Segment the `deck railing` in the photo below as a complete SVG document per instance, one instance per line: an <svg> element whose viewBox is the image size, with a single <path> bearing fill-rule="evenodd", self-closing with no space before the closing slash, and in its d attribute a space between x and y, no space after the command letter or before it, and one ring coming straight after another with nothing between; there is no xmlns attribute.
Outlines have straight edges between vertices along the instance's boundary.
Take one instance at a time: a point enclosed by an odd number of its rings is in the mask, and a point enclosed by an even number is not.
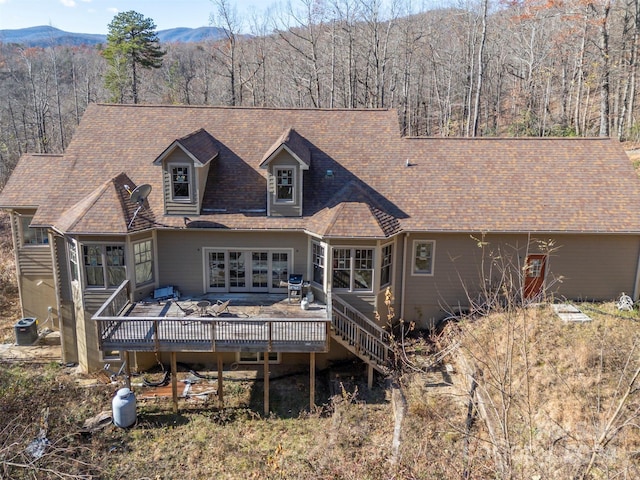
<svg viewBox="0 0 640 480"><path fill-rule="evenodd" d="M244 318L240 319L225 317L214 318L206 317L138 317L122 316L123 311L129 306L129 282L124 281L93 317L97 327L101 350L158 351L239 351L262 352L276 351L283 352L325 352L329 351L330 319L289 318L285 319Z"/></svg>
<svg viewBox="0 0 640 480"><path fill-rule="evenodd" d="M375 362L378 366L382 366L386 364L391 352L391 347L389 339L389 333L371 321L365 316L346 302L333 294L331 301L332 305L332 323L334 332L342 337L354 350L356 354L368 357Z"/></svg>
<svg viewBox="0 0 640 480"><path fill-rule="evenodd" d="M273 351L284 352L327 352L329 347L329 320L291 319L282 320L266 319L245 319L239 320L224 318L219 319L190 317L179 318L163 317L107 317L95 318L102 350L157 351L207 351L211 352L236 351L265 352Z"/></svg>

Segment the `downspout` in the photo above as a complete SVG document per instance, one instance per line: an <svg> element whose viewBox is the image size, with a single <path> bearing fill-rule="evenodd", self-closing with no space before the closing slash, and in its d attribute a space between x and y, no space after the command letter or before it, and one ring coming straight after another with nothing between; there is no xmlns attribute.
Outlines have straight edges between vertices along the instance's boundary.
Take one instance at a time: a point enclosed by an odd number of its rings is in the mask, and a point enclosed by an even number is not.
<svg viewBox="0 0 640 480"><path fill-rule="evenodd" d="M405 319L405 287L407 275L407 246L409 233L405 233L403 240L403 261L402 274L400 280L401 295L400 312L400 319Z"/></svg>

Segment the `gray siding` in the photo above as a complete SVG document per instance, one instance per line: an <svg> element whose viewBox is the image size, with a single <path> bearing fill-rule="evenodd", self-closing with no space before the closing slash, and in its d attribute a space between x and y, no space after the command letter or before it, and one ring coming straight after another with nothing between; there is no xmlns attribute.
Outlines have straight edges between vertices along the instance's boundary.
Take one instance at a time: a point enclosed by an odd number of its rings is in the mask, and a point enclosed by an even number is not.
<svg viewBox="0 0 640 480"><path fill-rule="evenodd" d="M485 247L478 246L478 241L467 234L434 234L416 236L411 234L407 239L406 267L404 280L405 290L404 320L415 321L420 327L428 328L451 311L461 308L467 308L469 304L468 298L478 296L482 277L495 282L499 274L498 269L489 269L489 261L482 262L483 258L500 257L502 263L513 265L522 264L526 255L528 239L526 235L493 235L484 237ZM415 240L436 240L433 268L433 275L412 275L413 257L413 242ZM475 238L480 239L482 234L476 234Z"/></svg>
<svg viewBox="0 0 640 480"><path fill-rule="evenodd" d="M547 284L555 277L562 277L562 282L550 288L557 296L575 300L609 300L619 297L622 292L633 295L638 259L640 252L640 240L637 236L625 235L614 236L610 235L554 235L556 250L550 257L547 278Z"/></svg>
<svg viewBox="0 0 640 480"><path fill-rule="evenodd" d="M483 278L496 282L504 268L510 268L517 282L521 282L520 276L527 254L540 253L538 239L544 241L553 240L555 247L548 257L545 286L547 293L559 298L575 300L604 300L616 298L622 292L633 293L638 259L640 252L640 240L637 236L613 235L540 235L529 242L528 235L489 235L484 238L486 245L482 248L477 245L481 235L455 234L433 234L407 237L407 262L404 280L405 290L404 320L416 321L423 328L429 327L454 309L469 307L468 297L477 297ZM413 239L436 240L433 276L411 275ZM500 266L491 268L490 257Z"/></svg>
<svg viewBox="0 0 640 480"><path fill-rule="evenodd" d="M182 294L189 295L203 294L205 264L203 248L240 249L293 249L293 271L306 274L307 270L308 246L306 234L288 232L276 233L264 232L256 233L194 230L170 231L159 230L157 236L158 251L159 285L172 285L177 287Z"/></svg>
<svg viewBox="0 0 640 480"><path fill-rule="evenodd" d="M17 267L19 275L41 275L51 277L53 276L53 266L50 245L34 246L23 246L19 237L20 233L19 226L19 217L16 215L12 215L12 229L14 233L14 244L16 248Z"/></svg>
<svg viewBox="0 0 640 480"><path fill-rule="evenodd" d="M162 170L163 168L163 182L165 210L166 214L173 215L199 214L200 208L200 204L199 200L202 196L198 192L204 190L204 187L199 188L200 182L199 176L204 175L204 182L206 182L206 174L208 171L201 171L204 169L196 169L191 158L180 149L176 149L172 154L163 161ZM171 194L171 179L168 163L181 163L190 165L191 181L191 202L178 202L172 201Z"/></svg>

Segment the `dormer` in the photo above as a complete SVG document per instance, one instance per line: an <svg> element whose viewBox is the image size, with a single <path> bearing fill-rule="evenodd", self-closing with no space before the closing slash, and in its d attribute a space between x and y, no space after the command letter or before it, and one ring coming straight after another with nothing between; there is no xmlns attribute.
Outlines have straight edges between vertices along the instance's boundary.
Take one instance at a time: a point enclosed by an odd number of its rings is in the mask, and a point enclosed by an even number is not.
<svg viewBox="0 0 640 480"><path fill-rule="evenodd" d="M163 177L164 205L165 214L183 215L187 214L196 215L200 213L201 206L210 165L212 160L218 156L219 150L216 140L204 129L200 129L171 143L153 163L162 166Z"/></svg>
<svg viewBox="0 0 640 480"><path fill-rule="evenodd" d="M304 138L292 128L287 128L274 144L268 149L260 164L260 168L267 169L267 216L302 216L303 206L303 171L310 169L311 154Z"/></svg>

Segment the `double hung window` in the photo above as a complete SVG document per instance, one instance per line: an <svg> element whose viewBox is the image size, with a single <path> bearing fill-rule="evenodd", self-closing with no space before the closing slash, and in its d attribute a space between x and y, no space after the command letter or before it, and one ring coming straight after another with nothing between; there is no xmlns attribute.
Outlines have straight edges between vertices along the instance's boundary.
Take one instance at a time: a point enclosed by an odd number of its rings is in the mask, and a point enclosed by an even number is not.
<svg viewBox="0 0 640 480"><path fill-rule="evenodd" d="M25 215L19 217L20 224L21 240L22 246L39 246L48 244L48 238L47 229L43 228L29 226L33 220L33 216L23 216Z"/></svg>
<svg viewBox="0 0 640 480"><path fill-rule="evenodd" d="M178 166L173 166L170 168L171 176L171 186L172 200L183 201L188 201L191 199L190 178L190 169L188 165L182 165Z"/></svg>
<svg viewBox="0 0 640 480"><path fill-rule="evenodd" d="M276 171L276 201L283 202L292 202L294 199L294 172L293 168L278 168Z"/></svg>
<svg viewBox="0 0 640 480"><path fill-rule="evenodd" d="M433 275L433 269L435 246L435 241L429 241L417 240L413 242L413 266L412 273L415 275Z"/></svg>
<svg viewBox="0 0 640 480"><path fill-rule="evenodd" d="M153 255L152 240L145 240L133 244L135 279L136 285L141 285L153 281Z"/></svg>
<svg viewBox="0 0 640 480"><path fill-rule="evenodd" d="M333 248L333 271L332 276L334 289L346 289L350 291L371 291L373 287L373 262L374 250L370 248Z"/></svg>
<svg viewBox="0 0 640 480"><path fill-rule="evenodd" d="M109 288L119 286L126 278L126 274L124 250L124 245L91 244L83 245L83 261L87 286Z"/></svg>

